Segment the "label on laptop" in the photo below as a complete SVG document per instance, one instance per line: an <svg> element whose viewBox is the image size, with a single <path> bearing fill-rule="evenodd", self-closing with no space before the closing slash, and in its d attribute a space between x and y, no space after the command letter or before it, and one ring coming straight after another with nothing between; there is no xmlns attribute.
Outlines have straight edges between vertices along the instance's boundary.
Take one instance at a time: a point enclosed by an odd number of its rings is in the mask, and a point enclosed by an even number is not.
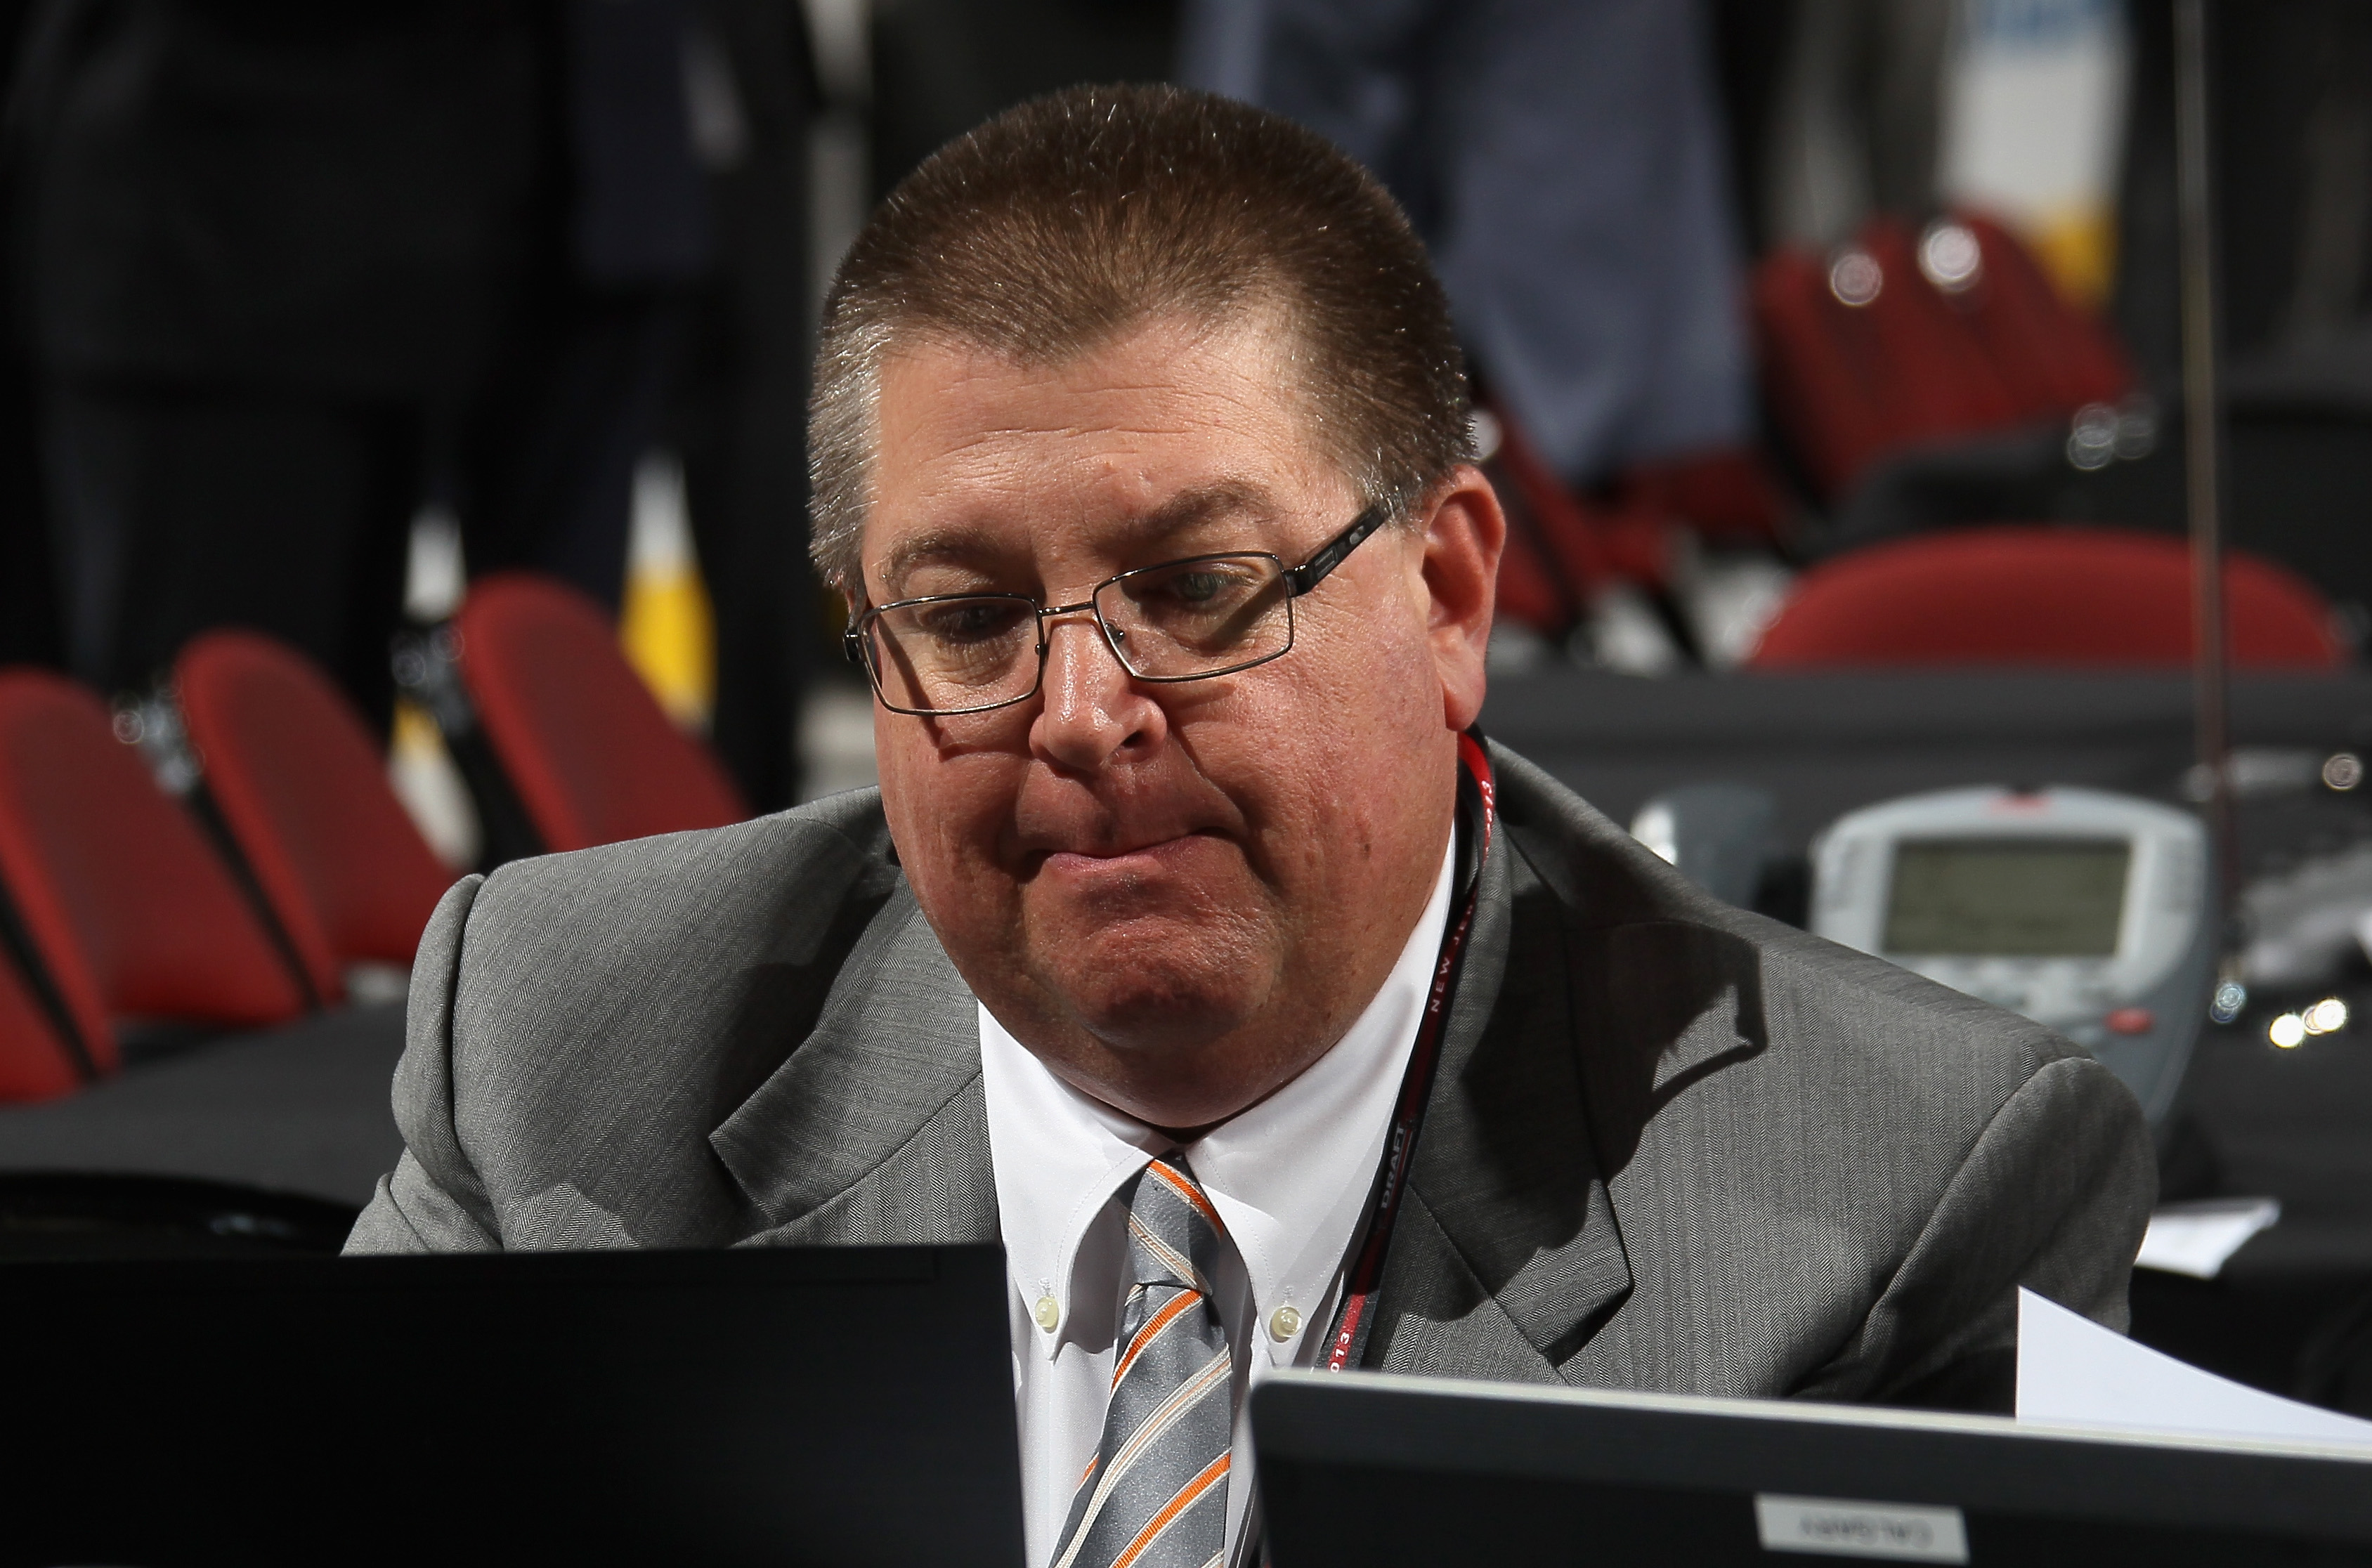
<svg viewBox="0 0 2372 1568"><path fill-rule="evenodd" d="M1757 1494L1755 1502L1761 1542L1765 1551L1866 1559L1966 1564L1969 1561L1963 1517L1959 1509L1786 1495Z"/></svg>

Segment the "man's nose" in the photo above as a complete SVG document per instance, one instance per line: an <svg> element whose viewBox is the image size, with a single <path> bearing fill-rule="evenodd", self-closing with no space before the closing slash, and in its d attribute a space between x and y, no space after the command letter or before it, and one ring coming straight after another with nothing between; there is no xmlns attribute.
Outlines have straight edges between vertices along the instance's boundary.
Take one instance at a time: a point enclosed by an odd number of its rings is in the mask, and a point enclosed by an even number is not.
<svg viewBox="0 0 2372 1568"><path fill-rule="evenodd" d="M1032 745L1052 761L1069 772L1091 772L1105 766L1122 749L1147 745L1158 738L1164 725L1162 711L1120 661L1093 615L1083 611L1050 620L1045 627L1048 645L1038 714L1032 727Z"/></svg>

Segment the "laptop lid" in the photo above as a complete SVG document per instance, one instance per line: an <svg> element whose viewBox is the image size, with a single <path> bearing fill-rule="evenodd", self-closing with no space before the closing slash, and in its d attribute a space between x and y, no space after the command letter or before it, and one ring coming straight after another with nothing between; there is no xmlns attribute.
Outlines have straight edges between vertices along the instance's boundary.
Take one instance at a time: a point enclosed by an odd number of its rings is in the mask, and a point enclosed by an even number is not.
<svg viewBox="0 0 2372 1568"><path fill-rule="evenodd" d="M993 1247L15 1264L0 1270L0 1339L12 1357L0 1423L0 1562L13 1564L428 1562L1018 1564L1023 1544L1004 1263Z"/></svg>
<svg viewBox="0 0 2372 1568"><path fill-rule="evenodd" d="M1825 1559L2084 1568L2130 1562L2165 1568L2211 1564L2372 1564L2372 1455L2310 1446L2036 1429L1996 1418L1804 1404L1510 1387L1383 1376L1287 1373L1264 1381L1250 1395L1262 1490L1276 1568L1367 1568L1453 1562L1690 1564L1690 1568L1782 1568Z"/></svg>

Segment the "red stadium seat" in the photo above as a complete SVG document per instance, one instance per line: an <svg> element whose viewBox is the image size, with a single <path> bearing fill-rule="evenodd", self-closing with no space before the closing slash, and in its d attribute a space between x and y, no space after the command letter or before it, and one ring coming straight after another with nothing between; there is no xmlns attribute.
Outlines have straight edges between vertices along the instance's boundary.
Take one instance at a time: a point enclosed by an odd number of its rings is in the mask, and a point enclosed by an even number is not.
<svg viewBox="0 0 2372 1568"><path fill-rule="evenodd" d="M2027 423L2065 418L2088 402L2114 401L2130 391L2134 378L2122 352L2102 325L2062 298L2029 254L2006 232L1982 217L1960 214L1917 235L1891 217L1874 217L1850 246L1827 258L1783 247L1758 266L1752 289L1766 395L1816 487L1826 495L1842 494L1877 460L1904 449Z"/></svg>
<svg viewBox="0 0 2372 1568"><path fill-rule="evenodd" d="M116 740L107 711L97 697L64 679L33 669L0 670L0 874L32 947L98 1071L112 1071L120 1063L115 1030L123 1020L158 1019L253 1028L279 1023L303 1013L308 999L258 916L192 820L159 788L135 752Z"/></svg>
<svg viewBox="0 0 2372 1568"><path fill-rule="evenodd" d="M5 954L0 954L0 1102L18 1102L52 1098L72 1092L82 1085L82 1074L29 986Z"/></svg>
<svg viewBox="0 0 2372 1568"><path fill-rule="evenodd" d="M397 800L360 714L302 654L258 633L227 629L203 634L186 646L175 664L175 679L188 736L198 752L212 801L323 1001L335 1000L343 993L343 966L363 960L409 966L431 912L453 879Z"/></svg>
<svg viewBox="0 0 2372 1568"><path fill-rule="evenodd" d="M2026 247L1994 222L1979 215L1960 214L1951 220L1971 232L1979 242L1980 267L1963 292L1953 297L2026 418L2065 416L2090 402L2116 402L2133 390L2138 378L2122 347L2099 318L2069 303Z"/></svg>
<svg viewBox="0 0 2372 1568"><path fill-rule="evenodd" d="M1754 669L1932 666L2185 667L2193 656L2188 544L2175 537L2110 528L1998 526L1959 530L1878 545L1839 557L1803 575L1746 664ZM2334 633L2330 606L2311 587L2276 564L2235 552L2225 567L2227 642L2233 665L2262 668L2329 669L2344 662L2347 650Z"/></svg>
<svg viewBox="0 0 2372 1568"><path fill-rule="evenodd" d="M726 772L705 748L673 726L621 652L614 625L597 604L573 588L536 575L495 574L473 585L456 618L461 680L496 757L546 849L560 851L741 820L750 814Z"/></svg>

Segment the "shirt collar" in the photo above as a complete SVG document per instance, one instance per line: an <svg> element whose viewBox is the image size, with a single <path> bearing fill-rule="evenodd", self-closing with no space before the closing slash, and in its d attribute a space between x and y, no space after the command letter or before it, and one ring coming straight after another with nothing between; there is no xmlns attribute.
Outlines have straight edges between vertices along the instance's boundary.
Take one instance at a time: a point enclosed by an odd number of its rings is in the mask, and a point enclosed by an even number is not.
<svg viewBox="0 0 2372 1568"><path fill-rule="evenodd" d="M1456 865L1454 833L1426 906L1379 991L1333 1049L1274 1094L1204 1135L1184 1152L1241 1257L1264 1326L1281 1306L1294 1306L1302 1321L1296 1334L1262 1336L1277 1360L1287 1363L1307 1336L1326 1331L1317 1318L1361 1222L1448 923ZM1172 1145L1167 1135L1078 1091L1052 1074L982 1005L979 1009L983 1087L1002 1231L1011 1281L1034 1321L1041 1353L1054 1355L1074 1315L1073 1270L1082 1240L1109 1199L1151 1159ZM1049 1295L1056 1305L1055 1328L1046 1330L1036 1308ZM1098 1280L1082 1286L1109 1291L1112 1282Z"/></svg>

